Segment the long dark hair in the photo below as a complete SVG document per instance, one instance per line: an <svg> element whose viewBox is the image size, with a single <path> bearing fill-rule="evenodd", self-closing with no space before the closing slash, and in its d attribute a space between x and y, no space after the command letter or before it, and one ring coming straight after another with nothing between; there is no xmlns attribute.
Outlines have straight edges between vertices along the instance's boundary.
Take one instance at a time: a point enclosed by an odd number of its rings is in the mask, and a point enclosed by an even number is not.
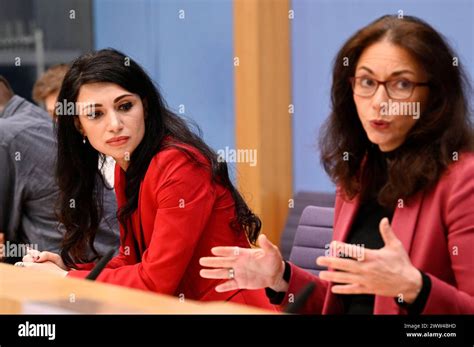
<svg viewBox="0 0 474 347"><path fill-rule="evenodd" d="M473 150L473 130L467 96L470 90L470 85L459 61L443 37L429 25L416 17L406 16L402 18L388 15L380 18L355 33L342 47L335 58L333 70L332 100L332 111L321 132L319 145L321 150L321 161L326 171L336 185L340 187L345 198L352 199L358 194L364 197L372 180L382 171L386 171L387 178L380 186L376 197L379 203L387 207L393 207L399 199L408 199L417 193L434 185L450 163L456 160L455 153ZM405 49L421 64L426 71L431 84L428 104L423 114L410 131L404 143L395 151L396 155L388 161L388 167L380 167L387 162L380 160L380 152L369 140L363 128L358 116L349 79L354 75L358 60L364 50L371 45L385 39L392 43Z"/></svg>
<svg viewBox="0 0 474 347"><path fill-rule="evenodd" d="M261 221L249 208L244 200L232 183L229 177L227 164L218 158L217 154L201 139L200 134L191 130L186 121L169 110L155 85L143 69L132 59L113 49L106 49L86 54L74 61L64 79L58 98L60 102L76 102L81 86L89 83L106 82L113 83L132 93L139 95L143 102L146 115L144 138L131 155L129 167L126 172L126 204L119 210L117 216L126 233L129 219L138 206L139 187L153 157L164 148L174 147L184 152L198 165L203 165L183 144L188 145L198 150L208 162L213 182L220 184L229 190L235 203L235 218L231 223L231 227L238 232L245 232L250 242L254 244L261 228ZM57 116L58 153L56 175L60 190L60 199L58 209L58 218L66 229L61 255L64 262L70 266L77 262L88 262L85 251L87 244L97 256L93 243L102 214L102 198L97 186L98 179L102 179L98 167L98 161L101 155L88 142L84 144L83 139L75 125L75 116Z"/></svg>

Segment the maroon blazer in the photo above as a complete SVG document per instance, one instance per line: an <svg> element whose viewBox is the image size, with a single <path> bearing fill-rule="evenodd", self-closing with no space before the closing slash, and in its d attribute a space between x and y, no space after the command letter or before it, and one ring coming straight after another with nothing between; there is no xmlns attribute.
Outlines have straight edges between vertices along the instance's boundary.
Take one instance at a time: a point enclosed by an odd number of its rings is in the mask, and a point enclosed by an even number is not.
<svg viewBox="0 0 474 347"><path fill-rule="evenodd" d="M432 189L419 193L411 199L409 204L395 210L391 225L395 233L405 247L414 266L424 272L431 278L432 286L422 314L474 314L474 153L461 154L459 161L452 164ZM296 295L308 282L315 282L316 288L304 308L304 313L325 314L339 314L344 312L340 295L333 294L330 289L332 284L317 277L291 264L291 274L289 288L283 304L287 303L289 295ZM345 201L339 192L336 198L334 232L333 239L344 242L347 238L359 206L358 196L351 201ZM375 295L374 314L407 314L406 310L398 305L393 298Z"/></svg>

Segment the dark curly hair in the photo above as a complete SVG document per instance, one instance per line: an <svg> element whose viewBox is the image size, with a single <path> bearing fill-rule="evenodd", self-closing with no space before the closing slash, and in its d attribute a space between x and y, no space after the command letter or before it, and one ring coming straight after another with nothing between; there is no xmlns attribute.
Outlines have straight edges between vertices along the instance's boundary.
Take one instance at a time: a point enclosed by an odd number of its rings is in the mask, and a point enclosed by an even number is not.
<svg viewBox="0 0 474 347"><path fill-rule="evenodd" d="M261 228L261 221L250 209L229 178L227 163L220 160L217 155L201 138L199 133L192 131L185 120L169 110L159 92L147 74L134 60L127 57L122 53L112 49L105 49L95 52L86 54L75 60L66 74L57 100L76 103L81 86L89 83L104 82L114 83L132 93L139 95L146 106L145 129L144 138L131 155L130 164L126 172L126 186L125 191L127 202L118 212L119 221L126 232L129 219L138 206L139 188L152 159L156 154L166 148L173 147L184 152L198 165L204 165L211 171L213 181L222 185L229 190L235 203L235 217L230 226L238 232L245 232L250 242L255 243ZM88 143L83 145L81 135L74 125L76 116L68 116L57 116L58 153L56 175L60 191L60 200L58 206L58 218L66 229L61 255L65 264L71 266L75 263L91 261L85 257L85 250L88 245L95 253L93 243L102 213L102 199L96 188L97 179L102 179L98 169L98 160L101 155ZM183 144L195 148L204 156L208 163L204 164L195 157ZM68 207L72 198L75 202L75 208ZM130 64L124 64L127 58Z"/></svg>
<svg viewBox="0 0 474 347"><path fill-rule="evenodd" d="M358 31L342 46L334 61L331 97L332 111L322 129L319 142L322 165L335 184L340 188L345 199L352 199L359 194L364 198L374 184L374 180L382 174L386 175L376 190L376 198L381 205L393 208L399 199L408 200L417 193L434 185L457 154L466 151L473 151L473 129L470 109L467 97L471 87L460 63L453 65L453 60L456 56L444 38L427 23L416 17L408 16L401 18L387 14ZM382 40L386 40L407 50L421 65L427 73L430 84L430 91L428 103L423 114L410 131L404 143L395 151L395 155L387 162L380 159L381 153L369 140L358 117L349 80L353 77L358 60L364 50L371 45Z"/></svg>

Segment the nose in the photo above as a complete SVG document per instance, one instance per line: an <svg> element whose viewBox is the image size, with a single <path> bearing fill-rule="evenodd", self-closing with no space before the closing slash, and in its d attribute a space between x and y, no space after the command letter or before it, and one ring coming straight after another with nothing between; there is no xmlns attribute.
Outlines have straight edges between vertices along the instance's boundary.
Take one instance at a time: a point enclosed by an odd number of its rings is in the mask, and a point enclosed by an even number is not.
<svg viewBox="0 0 474 347"><path fill-rule="evenodd" d="M108 113L108 119L107 130L114 133L118 132L123 129L123 123L121 117L117 112L113 111L112 111Z"/></svg>
<svg viewBox="0 0 474 347"><path fill-rule="evenodd" d="M380 84L374 95L372 97L372 108L377 111L378 114L380 114L381 105L384 101L385 104L389 99L385 85Z"/></svg>

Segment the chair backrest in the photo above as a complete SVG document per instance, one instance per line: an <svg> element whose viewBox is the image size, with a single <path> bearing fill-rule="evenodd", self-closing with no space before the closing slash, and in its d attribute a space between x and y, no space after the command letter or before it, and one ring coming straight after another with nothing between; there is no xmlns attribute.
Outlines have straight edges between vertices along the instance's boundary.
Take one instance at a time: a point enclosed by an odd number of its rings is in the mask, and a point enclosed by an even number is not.
<svg viewBox="0 0 474 347"><path fill-rule="evenodd" d="M285 227L282 233L279 247L281 251L282 255L285 260L289 260L290 254L292 249L297 227L303 211L308 206L334 207L335 201L335 193L301 191L294 194L294 205L289 211Z"/></svg>
<svg viewBox="0 0 474 347"><path fill-rule="evenodd" d="M297 229L292 249L289 260L294 264L316 275L325 268L321 267L316 264L317 257L324 255L329 246L332 239L333 229L334 208L329 207L309 206L304 209Z"/></svg>

